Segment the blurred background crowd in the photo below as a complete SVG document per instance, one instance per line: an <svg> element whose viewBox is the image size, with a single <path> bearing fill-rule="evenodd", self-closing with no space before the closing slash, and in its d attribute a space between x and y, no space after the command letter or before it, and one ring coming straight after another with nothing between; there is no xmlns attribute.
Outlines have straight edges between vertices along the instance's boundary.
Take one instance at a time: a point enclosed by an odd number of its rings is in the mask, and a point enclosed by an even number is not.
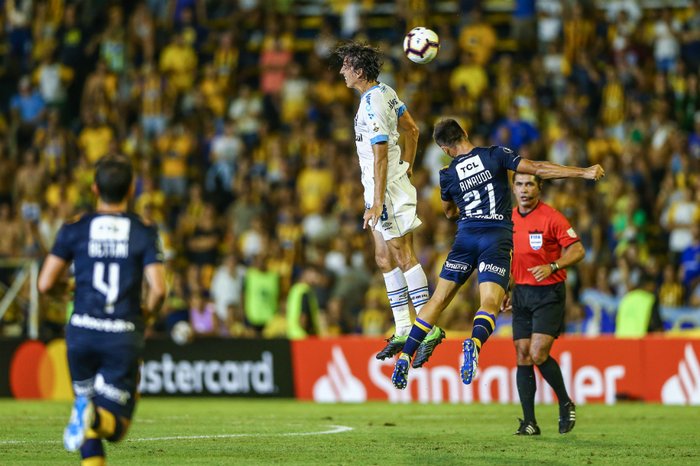
<svg viewBox="0 0 700 466"><path fill-rule="evenodd" d="M587 252L585 260L569 272L567 322L570 332L605 333L597 307L611 301L612 311L627 292L643 285L655 293L662 308L700 312L700 2L533 0L492 1L362 0L124 0L3 0L0 12L0 226L0 294L8 289L17 272L13 259L42 258L63 221L90 209L94 201L90 189L93 163L105 154L122 153L132 158L136 172L135 212L159 226L166 254L171 294L154 332L165 332L178 320L189 320L195 333L238 337L360 334L381 335L391 331L392 322L382 278L375 267L370 236L362 228L363 200L352 128L358 97L345 86L331 57L338 40L366 40L382 49L386 60L379 80L395 88L419 125L421 137L413 176L422 226L415 234L415 248L432 284L437 276L456 229L441 213L438 169L448 161L430 138L433 122L446 115L460 119L475 145L504 144L530 159L582 166L602 163L608 176L595 185L580 180L547 182L543 198L569 217ZM417 25L432 27L440 36L442 49L434 62L424 67L404 58L401 39L407 30ZM440 325L453 332L467 332L479 299L471 282L444 313ZM43 337L61 333L69 291L40 302ZM26 292L3 314L0 329L4 335L22 334L26 325Z"/></svg>

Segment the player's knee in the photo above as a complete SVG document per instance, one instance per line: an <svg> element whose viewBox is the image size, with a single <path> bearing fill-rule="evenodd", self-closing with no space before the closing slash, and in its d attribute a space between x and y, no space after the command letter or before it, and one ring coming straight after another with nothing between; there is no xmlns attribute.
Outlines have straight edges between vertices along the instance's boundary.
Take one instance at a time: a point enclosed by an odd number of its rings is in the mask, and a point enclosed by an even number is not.
<svg viewBox="0 0 700 466"><path fill-rule="evenodd" d="M500 303L495 298L489 297L484 297L481 302L481 309L493 314L497 314L500 308Z"/></svg>
<svg viewBox="0 0 700 466"><path fill-rule="evenodd" d="M530 355L530 349L529 345L525 344L520 344L520 340L516 340L515 344L517 365L532 365L533 363L532 359Z"/></svg>
<svg viewBox="0 0 700 466"><path fill-rule="evenodd" d="M524 351L518 350L516 353L517 365L533 365L533 361L528 351Z"/></svg>
<svg viewBox="0 0 700 466"><path fill-rule="evenodd" d="M392 263L391 259L389 255L384 253L375 253L375 261L378 267L382 272L387 273L393 270Z"/></svg>
<svg viewBox="0 0 700 466"><path fill-rule="evenodd" d="M412 268L417 262L413 255L409 250L405 252L401 251L396 257L396 261L400 269L404 272L406 272Z"/></svg>
<svg viewBox="0 0 700 466"><path fill-rule="evenodd" d="M535 365L540 365L548 359L549 355L547 349L544 347L538 346L534 346L530 348L530 357L532 361Z"/></svg>

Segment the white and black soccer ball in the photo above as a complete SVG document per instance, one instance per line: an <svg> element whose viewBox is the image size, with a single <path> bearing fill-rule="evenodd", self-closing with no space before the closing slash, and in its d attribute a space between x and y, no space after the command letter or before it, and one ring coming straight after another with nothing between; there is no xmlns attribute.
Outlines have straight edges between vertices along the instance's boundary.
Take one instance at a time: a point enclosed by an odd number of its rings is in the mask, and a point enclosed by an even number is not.
<svg viewBox="0 0 700 466"><path fill-rule="evenodd" d="M426 64L430 62L436 57L439 50L439 36L433 30L423 27L415 27L405 35L403 44L404 52L408 59L415 63L422 64Z"/></svg>
<svg viewBox="0 0 700 466"><path fill-rule="evenodd" d="M177 322L173 327L170 334L172 339L176 344L180 345L184 345L192 342L194 335L193 329L192 328L188 321L183 320Z"/></svg>

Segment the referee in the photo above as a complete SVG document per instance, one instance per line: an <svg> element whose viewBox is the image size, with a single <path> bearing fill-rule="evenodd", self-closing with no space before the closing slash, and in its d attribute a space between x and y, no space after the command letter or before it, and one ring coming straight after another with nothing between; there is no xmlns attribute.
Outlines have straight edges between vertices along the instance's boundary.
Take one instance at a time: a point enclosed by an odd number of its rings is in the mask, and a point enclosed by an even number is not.
<svg viewBox="0 0 700 466"><path fill-rule="evenodd" d="M514 224L512 273L515 286L512 295L512 302L503 302L506 308L512 305L513 319L513 335L517 358L517 386L524 417L515 435L540 435L540 430L535 419L534 402L536 383L533 364L537 365L543 377L555 392L559 401L559 433L563 434L572 430L575 424L575 407L566 390L560 368L556 360L549 355L554 341L563 330L564 322L566 292L565 288L566 268L578 262L586 255L578 237L566 218L554 208L540 201L542 180L534 175L515 173L513 180L513 190L518 205L513 210L512 219Z"/></svg>

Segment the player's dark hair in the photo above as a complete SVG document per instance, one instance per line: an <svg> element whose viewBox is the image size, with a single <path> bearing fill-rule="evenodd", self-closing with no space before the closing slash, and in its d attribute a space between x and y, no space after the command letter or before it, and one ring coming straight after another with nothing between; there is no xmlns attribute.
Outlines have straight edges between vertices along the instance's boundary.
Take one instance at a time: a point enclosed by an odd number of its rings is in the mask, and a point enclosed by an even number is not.
<svg viewBox="0 0 700 466"><path fill-rule="evenodd" d="M453 119L442 119L435 125L433 133L433 138L438 146L454 147L458 143L463 140L466 140L466 134L457 121Z"/></svg>
<svg viewBox="0 0 700 466"><path fill-rule="evenodd" d="M513 179L516 175L532 176L539 189L542 190L543 184L543 179L539 176L535 174L521 173L515 172Z"/></svg>
<svg viewBox="0 0 700 466"><path fill-rule="evenodd" d="M97 162L95 173L95 182L99 192L99 196L104 202L112 204L122 202L126 197L129 191L133 177L133 170L130 161L125 157L112 155L103 157Z"/></svg>
<svg viewBox="0 0 700 466"><path fill-rule="evenodd" d="M361 72L362 78L369 82L376 81L383 63L382 56L379 50L365 43L353 41L340 45L334 50L334 54L340 61L340 67L347 61L348 65L356 71Z"/></svg>

